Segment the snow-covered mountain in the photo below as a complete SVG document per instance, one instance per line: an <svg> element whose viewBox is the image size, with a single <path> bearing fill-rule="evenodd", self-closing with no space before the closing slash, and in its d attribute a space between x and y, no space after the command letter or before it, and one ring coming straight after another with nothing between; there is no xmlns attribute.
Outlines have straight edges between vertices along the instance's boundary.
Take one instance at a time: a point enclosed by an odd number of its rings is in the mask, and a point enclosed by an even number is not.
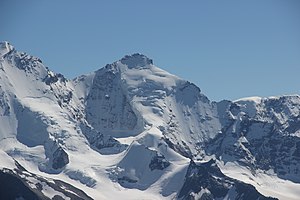
<svg viewBox="0 0 300 200"><path fill-rule="evenodd" d="M297 199L300 195L300 120L299 116L300 100L299 95L264 98L247 98L234 101L211 102L196 85L171 74L155 66L152 60L141 54L127 56L92 73L69 80L45 67L40 59L18 51L7 42L1 42L0 48L0 199L16 199L22 197L26 199L185 199Z"/></svg>

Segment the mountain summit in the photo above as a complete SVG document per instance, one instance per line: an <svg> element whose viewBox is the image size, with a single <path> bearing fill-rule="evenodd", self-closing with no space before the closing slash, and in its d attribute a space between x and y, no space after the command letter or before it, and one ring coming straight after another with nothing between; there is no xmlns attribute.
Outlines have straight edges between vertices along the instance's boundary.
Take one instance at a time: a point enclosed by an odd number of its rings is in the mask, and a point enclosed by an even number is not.
<svg viewBox="0 0 300 200"><path fill-rule="evenodd" d="M169 73L155 66L152 60L141 54L127 56L94 72L69 80L45 67L40 59L18 51L6 42L2 42L0 46L0 173L1 190L0 199L14 199L18 198L33 199L278 199L298 199L300 188L300 99L298 95L264 98L245 98L233 102L229 101L211 102L196 85Z"/></svg>
<svg viewBox="0 0 300 200"><path fill-rule="evenodd" d="M120 60L121 63L127 65L129 69L130 68L135 68L139 66L139 67L143 67L149 65L153 65L153 61L144 55L137 53L136 53L129 56L128 55L124 57Z"/></svg>

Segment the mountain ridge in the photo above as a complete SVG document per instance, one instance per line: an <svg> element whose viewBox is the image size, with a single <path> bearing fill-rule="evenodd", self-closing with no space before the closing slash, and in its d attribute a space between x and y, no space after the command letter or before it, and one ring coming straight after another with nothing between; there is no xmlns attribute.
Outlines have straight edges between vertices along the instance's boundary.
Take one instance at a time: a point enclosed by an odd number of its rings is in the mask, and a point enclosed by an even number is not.
<svg viewBox="0 0 300 200"><path fill-rule="evenodd" d="M259 197L271 196L282 199L297 199L300 180L297 179L300 167L299 151L300 109L300 95L278 97L241 99L233 102L226 100L219 102L210 101L195 84L186 81L155 66L152 60L141 54L127 56L94 72L70 80L48 69L38 58L19 52L6 42L1 45L0 62L0 124L1 165L5 166L8 158L12 158L29 172L50 180L54 178L71 185L95 199L113 199L117 198L132 199L148 198L153 199L199 199L203 198L246 199L247 189L256 191ZM219 193L212 189L201 175L203 167L210 171L209 184L223 185L223 192ZM46 193L42 186L39 191L50 199L57 195L64 196L54 188L52 193ZM246 189L233 189L235 184L241 183ZM197 189L188 183L192 180L197 180ZM282 193L275 190L270 181L271 179L276 187L281 187ZM210 163L213 158L215 168L210 169ZM201 171L193 176L192 170ZM11 165L8 169L13 170L17 166ZM235 175L234 171L242 172Z"/></svg>

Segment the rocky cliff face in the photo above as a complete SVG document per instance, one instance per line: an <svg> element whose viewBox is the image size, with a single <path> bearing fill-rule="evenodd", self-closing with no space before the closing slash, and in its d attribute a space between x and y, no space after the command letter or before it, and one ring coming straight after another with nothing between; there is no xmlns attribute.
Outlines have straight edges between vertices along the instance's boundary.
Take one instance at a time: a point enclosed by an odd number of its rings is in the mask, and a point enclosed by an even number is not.
<svg viewBox="0 0 300 200"><path fill-rule="evenodd" d="M202 200L225 199L239 199L244 200L261 199L270 200L275 198L266 197L260 194L252 185L243 183L243 182L226 177L220 170L217 165L213 160L209 160L211 161L205 163L197 164L192 161L189 166L185 179L184 184L179 193L178 196L179 199L186 199L193 200L198 199Z"/></svg>
<svg viewBox="0 0 300 200"><path fill-rule="evenodd" d="M300 97L296 95L294 96L287 96L266 98L244 99L228 104L226 112L228 117L227 124L223 129L223 133L210 142L211 146L209 149L210 154L215 154L218 158L226 162L233 160L254 170L260 169L265 171L272 170L281 178L290 180L299 184L299 143L299 109Z"/></svg>

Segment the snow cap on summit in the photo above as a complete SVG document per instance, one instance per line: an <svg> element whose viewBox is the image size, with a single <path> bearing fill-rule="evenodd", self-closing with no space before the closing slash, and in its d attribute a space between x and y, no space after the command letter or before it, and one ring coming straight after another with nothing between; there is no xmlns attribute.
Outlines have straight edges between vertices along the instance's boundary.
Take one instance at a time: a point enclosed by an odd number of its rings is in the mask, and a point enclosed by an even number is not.
<svg viewBox="0 0 300 200"><path fill-rule="evenodd" d="M2 41L1 43L0 41L0 56L3 56L13 50L14 50L14 48L11 44L10 46L10 43L6 41Z"/></svg>
<svg viewBox="0 0 300 200"><path fill-rule="evenodd" d="M143 67L147 65L152 65L153 63L152 59L150 59L144 55L137 53L131 55L127 55L120 60L121 63L127 65L129 69L130 68Z"/></svg>

